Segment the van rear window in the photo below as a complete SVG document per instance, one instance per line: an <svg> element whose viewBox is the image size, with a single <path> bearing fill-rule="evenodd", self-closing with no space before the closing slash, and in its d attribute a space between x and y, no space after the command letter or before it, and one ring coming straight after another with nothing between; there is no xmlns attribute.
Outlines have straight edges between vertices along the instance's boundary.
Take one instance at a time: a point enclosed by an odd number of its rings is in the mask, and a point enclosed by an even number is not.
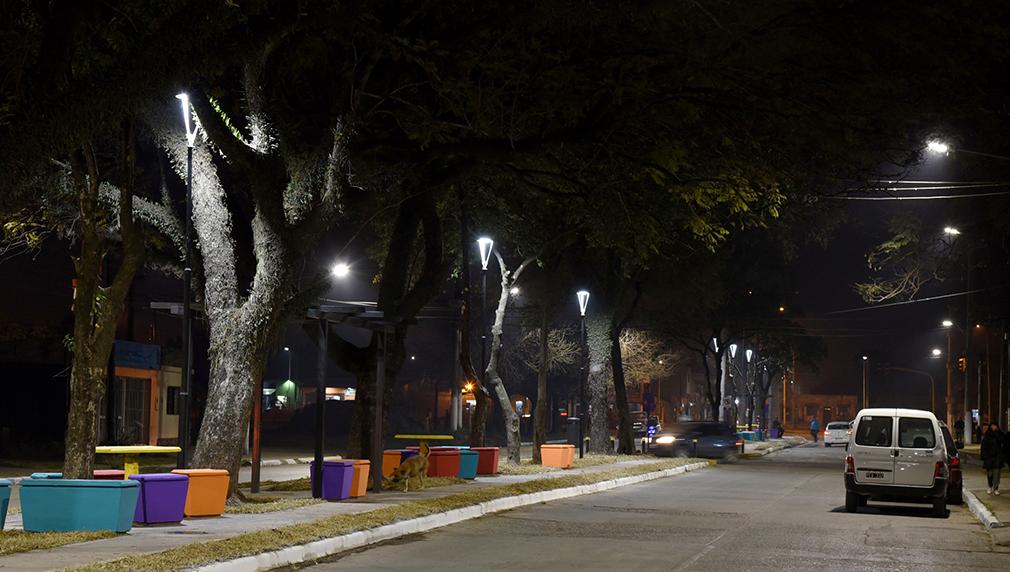
<svg viewBox="0 0 1010 572"><path fill-rule="evenodd" d="M899 420L899 446L903 448L913 448L932 449L935 445L935 435L932 420L924 418L917 418L901 417Z"/></svg>
<svg viewBox="0 0 1010 572"><path fill-rule="evenodd" d="M827 429L830 430L848 430L848 422L844 423L832 423L828 424Z"/></svg>
<svg viewBox="0 0 1010 572"><path fill-rule="evenodd" d="M892 440L893 418L888 416L867 416L860 419L857 428L856 433L855 444L863 446L890 447Z"/></svg>

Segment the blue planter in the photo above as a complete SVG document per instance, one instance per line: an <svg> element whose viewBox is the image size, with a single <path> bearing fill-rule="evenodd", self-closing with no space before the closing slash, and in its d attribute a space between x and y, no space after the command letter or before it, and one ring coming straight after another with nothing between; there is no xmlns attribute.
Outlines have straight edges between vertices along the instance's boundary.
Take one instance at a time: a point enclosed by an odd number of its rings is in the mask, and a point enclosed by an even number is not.
<svg viewBox="0 0 1010 572"><path fill-rule="evenodd" d="M62 479L62 472L54 472L50 473L46 472L35 472L30 475L30 479Z"/></svg>
<svg viewBox="0 0 1010 572"><path fill-rule="evenodd" d="M3 529L8 508L11 491L11 482L8 480L0 479L0 530Z"/></svg>
<svg viewBox="0 0 1010 572"><path fill-rule="evenodd" d="M460 448L460 460L459 477L462 479L466 479L471 480L476 478L479 459L479 453L476 451L472 451L468 448L464 449Z"/></svg>
<svg viewBox="0 0 1010 572"><path fill-rule="evenodd" d="M52 531L87 531L110 530L117 532L126 532L131 529L139 492L139 482L132 480L85 480L38 478L21 480L20 493L23 527L27 531L37 532Z"/></svg>

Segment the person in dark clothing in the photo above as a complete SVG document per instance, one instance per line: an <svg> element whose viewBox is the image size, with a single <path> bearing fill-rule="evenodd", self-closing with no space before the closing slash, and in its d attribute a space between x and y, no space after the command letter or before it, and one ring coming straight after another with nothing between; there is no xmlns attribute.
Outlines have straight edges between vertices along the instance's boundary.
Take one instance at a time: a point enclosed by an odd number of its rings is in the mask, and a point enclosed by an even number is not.
<svg viewBox="0 0 1010 572"><path fill-rule="evenodd" d="M1000 481L1000 472L1004 462L1004 442L1003 435L995 423L991 423L982 438L981 443L980 452L984 467L987 473L987 480L988 486L987 493L996 495L1000 495L999 489Z"/></svg>

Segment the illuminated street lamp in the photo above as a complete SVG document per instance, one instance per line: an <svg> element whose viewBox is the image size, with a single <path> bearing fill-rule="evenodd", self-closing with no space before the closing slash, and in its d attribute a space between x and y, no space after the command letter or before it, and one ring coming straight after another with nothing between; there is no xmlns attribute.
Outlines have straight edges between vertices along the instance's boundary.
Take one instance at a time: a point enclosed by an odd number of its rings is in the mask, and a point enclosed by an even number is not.
<svg viewBox="0 0 1010 572"><path fill-rule="evenodd" d="M589 370L588 365L588 351L586 333L585 318L590 296L589 290L581 290L576 293L580 314L580 329L584 355L583 362L583 373L580 385L580 407L581 409L579 419L579 458L584 458L586 416L588 412L586 401L585 392Z"/></svg>
<svg viewBox="0 0 1010 572"><path fill-rule="evenodd" d="M182 343L184 356L182 377L179 395L179 409L181 413L179 419L178 440L180 448L177 464L179 468L186 468L189 445L189 420L191 383L193 354L191 336L192 313L191 308L192 265L191 261L192 207L193 150L197 133L197 129L192 119L192 110L188 94L182 92L176 96L180 101L187 143L187 169L186 182L184 240L183 267L183 320Z"/></svg>
<svg viewBox="0 0 1010 572"><path fill-rule="evenodd" d="M931 352L932 356L932 357L936 358L941 357L943 353L941 349L939 348L933 348Z"/></svg>
<svg viewBox="0 0 1010 572"><path fill-rule="evenodd" d="M729 346L731 358L735 358L736 353L738 348L738 345L734 343Z"/></svg>
<svg viewBox="0 0 1010 572"><path fill-rule="evenodd" d="M863 407L864 409L868 408L868 356L864 355L862 356L863 366Z"/></svg>
<svg viewBox="0 0 1010 572"><path fill-rule="evenodd" d="M961 234L961 232L957 227L946 226L943 230L944 234L951 236L957 236Z"/></svg>
<svg viewBox="0 0 1010 572"><path fill-rule="evenodd" d="M349 275L350 271L350 267L347 263L339 262L332 267L331 272L334 277L340 279L345 278Z"/></svg>
<svg viewBox="0 0 1010 572"><path fill-rule="evenodd" d="M937 154L948 155L950 148L948 144L944 142L936 140L927 142L927 150L933 153Z"/></svg>

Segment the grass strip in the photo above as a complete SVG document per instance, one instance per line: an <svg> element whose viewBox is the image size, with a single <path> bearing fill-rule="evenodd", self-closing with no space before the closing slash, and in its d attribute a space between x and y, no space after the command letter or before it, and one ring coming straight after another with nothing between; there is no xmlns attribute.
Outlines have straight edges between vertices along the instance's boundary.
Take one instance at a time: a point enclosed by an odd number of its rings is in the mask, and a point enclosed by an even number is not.
<svg viewBox="0 0 1010 572"><path fill-rule="evenodd" d="M311 522L247 533L220 540L190 544L155 553L136 555L101 563L91 564L69 569L79 572L146 572L182 570L210 563L264 553L393 523L474 505L500 498L589 484L673 468L698 461L698 459L672 459L628 467L494 486L483 487L439 498L411 501L363 513L335 515Z"/></svg>
<svg viewBox="0 0 1010 572"><path fill-rule="evenodd" d="M310 478L300 478L286 481L265 481L261 482L261 490L269 492L288 492L309 491L311 488ZM468 481L454 477L427 477L425 481L425 489L466 483ZM394 483L387 480L383 484L384 490L404 490L405 481ZM415 478L411 480L411 488L416 489L420 488L418 479ZM242 483L241 488L248 488L248 483Z"/></svg>
<svg viewBox="0 0 1010 572"><path fill-rule="evenodd" d="M0 556L35 550L48 549L66 545L95 540L110 538L117 535L112 531L80 532L26 532L22 530L0 531Z"/></svg>
<svg viewBox="0 0 1010 572"><path fill-rule="evenodd" d="M236 505L227 505L225 508L225 513L230 514L259 514L294 509L325 502L323 499L305 498L284 499L284 498L271 500L259 499L254 501Z"/></svg>

